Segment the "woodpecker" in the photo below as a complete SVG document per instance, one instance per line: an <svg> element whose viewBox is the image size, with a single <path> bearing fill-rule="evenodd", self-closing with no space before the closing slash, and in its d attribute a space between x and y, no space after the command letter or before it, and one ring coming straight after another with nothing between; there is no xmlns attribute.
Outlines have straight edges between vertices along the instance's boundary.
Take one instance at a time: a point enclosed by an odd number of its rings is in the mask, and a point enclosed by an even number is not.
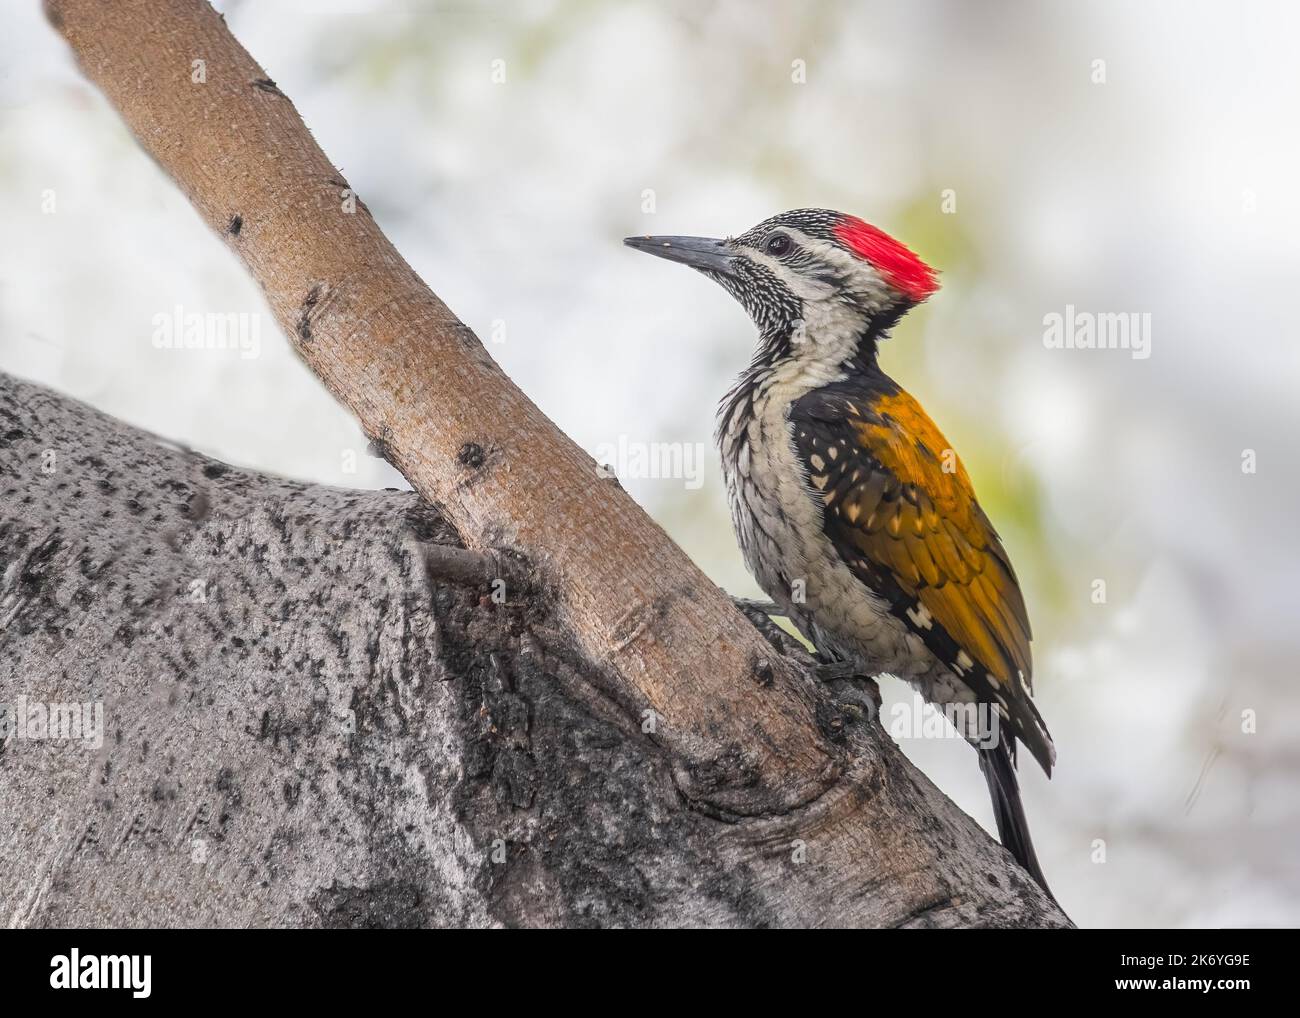
<svg viewBox="0 0 1300 1018"><path fill-rule="evenodd" d="M734 529L747 566L780 614L787 616L838 674L892 674L908 682L949 717L978 752L1002 844L1050 895L1030 837L1016 777L1016 746L1022 742L1050 777L1056 749L1032 699L1031 628L1011 562L951 446L917 401L879 368L878 348L904 314L939 289L935 272L904 245L857 217L822 209L801 209L776 215L735 238L635 237L624 242L635 249L692 267L723 286L745 308L759 332L753 360L719 404L716 433Z"/></svg>

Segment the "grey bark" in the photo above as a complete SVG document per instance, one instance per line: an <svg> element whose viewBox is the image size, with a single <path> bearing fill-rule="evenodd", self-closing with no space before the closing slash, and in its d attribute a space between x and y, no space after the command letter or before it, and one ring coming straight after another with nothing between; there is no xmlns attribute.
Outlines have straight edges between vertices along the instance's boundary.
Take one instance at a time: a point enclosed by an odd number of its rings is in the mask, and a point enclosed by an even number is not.
<svg viewBox="0 0 1300 1018"><path fill-rule="evenodd" d="M467 551L439 512L413 492L340 490L254 474L198 456L32 385L0 375L0 711L0 922L13 926L433 926L687 925L1066 926L1069 921L989 837L914 770L872 718L872 683L810 684L821 736L849 762L826 795L778 815L727 814L682 791L737 780L735 760L682 764L583 655L527 561ZM39 736L15 711L20 704L102 703L103 744ZM868 840L832 837L849 810L868 813ZM768 634L803 669L808 659L793 642Z"/></svg>

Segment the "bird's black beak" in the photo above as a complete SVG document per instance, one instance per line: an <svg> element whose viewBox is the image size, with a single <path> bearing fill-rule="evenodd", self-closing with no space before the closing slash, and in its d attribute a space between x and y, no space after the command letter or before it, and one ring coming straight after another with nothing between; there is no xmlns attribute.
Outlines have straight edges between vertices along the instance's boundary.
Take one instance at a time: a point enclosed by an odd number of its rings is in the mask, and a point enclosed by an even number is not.
<svg viewBox="0 0 1300 1018"><path fill-rule="evenodd" d="M625 245L667 260L684 264L708 273L726 276L732 275L735 256L722 240L708 238L681 236L645 236L625 238Z"/></svg>

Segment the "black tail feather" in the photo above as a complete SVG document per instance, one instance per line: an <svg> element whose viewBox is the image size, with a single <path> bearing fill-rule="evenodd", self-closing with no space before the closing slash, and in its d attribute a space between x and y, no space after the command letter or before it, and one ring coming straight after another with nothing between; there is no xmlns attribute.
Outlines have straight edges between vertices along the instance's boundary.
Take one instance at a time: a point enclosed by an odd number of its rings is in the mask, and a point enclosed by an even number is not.
<svg viewBox="0 0 1300 1018"><path fill-rule="evenodd" d="M991 747L976 746L980 764L988 785L1000 840L1021 866L1025 868L1046 893L1055 901L1036 856L1021 801L1010 740L1003 738Z"/></svg>

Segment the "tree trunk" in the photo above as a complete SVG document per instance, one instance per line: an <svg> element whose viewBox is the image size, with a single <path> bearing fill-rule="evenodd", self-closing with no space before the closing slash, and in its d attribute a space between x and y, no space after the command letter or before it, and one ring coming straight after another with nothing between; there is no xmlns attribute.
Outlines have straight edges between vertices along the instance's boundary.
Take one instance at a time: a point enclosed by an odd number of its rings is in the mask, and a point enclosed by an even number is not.
<svg viewBox="0 0 1300 1018"><path fill-rule="evenodd" d="M448 522L415 493L347 491L259 476L191 454L41 389L0 375L0 733L0 922L21 926L214 925L1063 925L1067 921L1007 855L909 764L871 718L870 684L805 685L823 743L847 761L842 774L818 800L765 817L730 815L682 795L683 764L586 656L543 579L513 559L494 563L463 547ZM49 729L53 704L102 704L101 746L93 722L80 732ZM768 653L801 672L808 662L796 643L779 641ZM736 762L723 756L696 783L728 779Z"/></svg>
<svg viewBox="0 0 1300 1018"><path fill-rule="evenodd" d="M28 386L6 381L3 404L2 704L103 703L106 740L95 752L54 739L8 737L0 801L9 832L0 871L0 914L17 924L894 924L1067 924L1065 917L981 830L919 776L874 723L862 685L818 686L799 648L751 624L642 511L508 381L480 344L401 259L307 133L291 104L204 4L57 0L46 7L82 64L147 148L246 263L303 359L356 414L420 494L343 492L254 476L181 452Z"/></svg>

